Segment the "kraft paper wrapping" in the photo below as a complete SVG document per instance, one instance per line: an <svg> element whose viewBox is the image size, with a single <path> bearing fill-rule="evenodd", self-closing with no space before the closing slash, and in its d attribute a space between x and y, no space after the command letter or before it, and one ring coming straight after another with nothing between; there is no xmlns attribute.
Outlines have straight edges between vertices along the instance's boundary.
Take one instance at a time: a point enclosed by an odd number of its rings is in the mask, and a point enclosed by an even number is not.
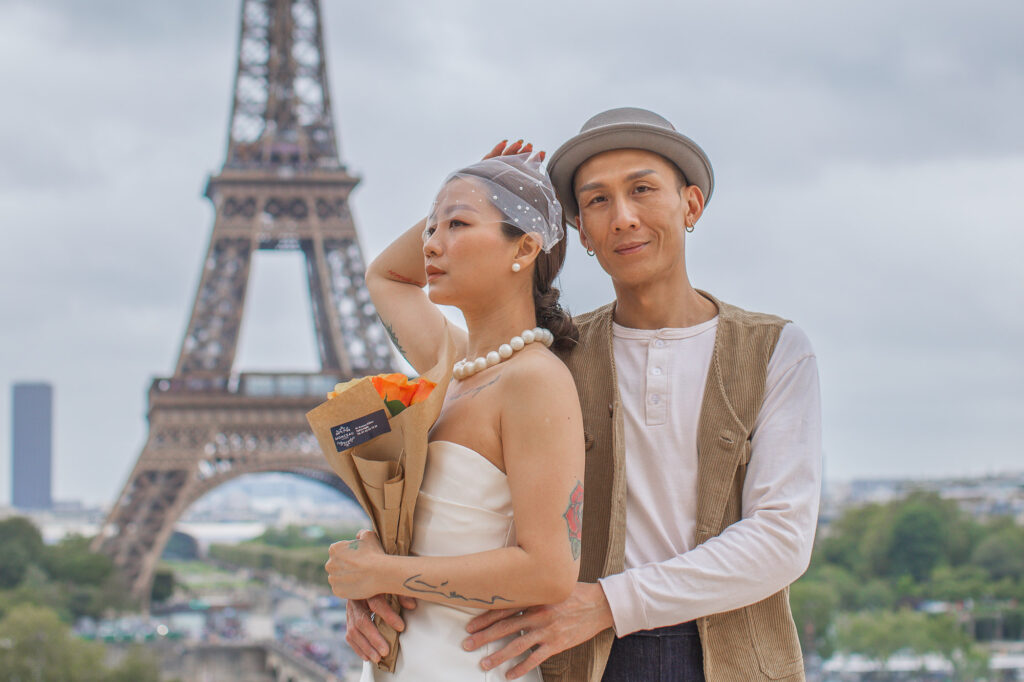
<svg viewBox="0 0 1024 682"><path fill-rule="evenodd" d="M445 343L438 363L421 376L437 384L425 402L408 407L394 417L389 417L384 402L368 378L358 382L336 397L328 400L307 413L306 417L330 466L352 491L369 517L386 553L408 556L412 541L415 506L425 470L429 432L439 415L452 374L455 351L454 344L446 328ZM388 642L389 654L378 663L378 668L393 673L399 649L399 634L378 618L375 625ZM397 598L389 595L388 601L397 612L401 611Z"/></svg>

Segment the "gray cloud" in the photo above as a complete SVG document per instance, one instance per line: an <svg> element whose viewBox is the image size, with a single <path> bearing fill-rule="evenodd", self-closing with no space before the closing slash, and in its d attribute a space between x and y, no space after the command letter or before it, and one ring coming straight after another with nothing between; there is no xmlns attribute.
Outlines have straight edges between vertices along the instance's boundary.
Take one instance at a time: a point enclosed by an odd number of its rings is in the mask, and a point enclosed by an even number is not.
<svg viewBox="0 0 1024 682"><path fill-rule="evenodd" d="M332 98L345 161L364 178L352 200L368 259L423 213L445 172L482 154L501 137L526 137L551 150L602 108L631 104L660 110L708 149L716 168L717 192L688 247L692 280L727 300L791 317L808 331L819 355L825 404L827 469L832 476L980 471L1019 466L1019 448L1009 428L1023 413L1024 290L1017 261L1022 250L1024 145L1017 120L1024 104L1024 49L1017 35L1024 13L1019 3L863 3L845 8L795 1L692 6L660 1L633 8L610 2L520 4L514 17L497 17L488 3L338 3L323 3ZM189 313L213 215L201 192L206 175L223 161L237 37L238 3L7 2L0 2L0 75L7 103L0 128L0 292L0 384L41 377L57 382L57 496L111 501L145 439L145 391L151 377L171 372ZM246 330L240 359L258 365L309 357L308 329L293 335L272 322L274 307L294 313L296 286L262 289L266 305ZM567 304L578 313L610 300L613 291L594 261L573 247L562 280ZM0 434L8 433L9 391L0 391ZM0 467L0 499L7 499L7 467Z"/></svg>

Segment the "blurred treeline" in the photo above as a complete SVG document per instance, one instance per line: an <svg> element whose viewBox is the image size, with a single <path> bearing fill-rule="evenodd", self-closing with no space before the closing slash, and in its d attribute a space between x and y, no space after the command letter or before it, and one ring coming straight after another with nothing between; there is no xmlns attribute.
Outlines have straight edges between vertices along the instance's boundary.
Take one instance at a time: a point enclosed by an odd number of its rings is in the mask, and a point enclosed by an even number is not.
<svg viewBox="0 0 1024 682"><path fill-rule="evenodd" d="M89 539L73 535L52 546L45 545L37 527L26 518L13 517L0 521L0 670L0 680L37 680L41 682L158 682L160 675L157 663L141 649L133 649L115 666L107 666L104 645L72 636L70 624L81 617L98 618L105 614L137 609L109 557L89 552Z"/></svg>
<svg viewBox="0 0 1024 682"><path fill-rule="evenodd" d="M915 493L901 500L852 508L820 532L808 571L791 589L791 602L805 652L828 658L834 653L858 653L883 662L902 649L916 654L937 653L953 660L980 656L976 642L1024 639L1024 530L1007 516L979 522L952 502L932 493Z"/></svg>
<svg viewBox="0 0 1024 682"><path fill-rule="evenodd" d="M324 566L328 558L328 547L332 542L354 538L358 528L341 528L325 530L317 526L305 527L290 525L282 529L268 528L260 537L234 545L216 544L209 547L209 558L227 565L269 571L294 577L301 581L318 586L327 586L327 581Z"/></svg>

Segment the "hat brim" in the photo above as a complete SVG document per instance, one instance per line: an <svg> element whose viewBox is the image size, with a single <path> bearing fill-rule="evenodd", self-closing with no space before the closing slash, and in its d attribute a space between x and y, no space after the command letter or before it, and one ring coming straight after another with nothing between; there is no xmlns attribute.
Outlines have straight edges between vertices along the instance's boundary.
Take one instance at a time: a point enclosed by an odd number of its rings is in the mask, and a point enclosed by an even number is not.
<svg viewBox="0 0 1024 682"><path fill-rule="evenodd" d="M553 154L548 163L548 173L567 218L575 217L579 212L573 188L574 178L579 167L590 158L603 152L620 149L639 149L659 154L678 166L689 185L695 185L701 189L706 203L710 201L714 185L713 171L707 155L693 140L677 132L649 125L633 123L621 123L602 126L583 132L567 141Z"/></svg>

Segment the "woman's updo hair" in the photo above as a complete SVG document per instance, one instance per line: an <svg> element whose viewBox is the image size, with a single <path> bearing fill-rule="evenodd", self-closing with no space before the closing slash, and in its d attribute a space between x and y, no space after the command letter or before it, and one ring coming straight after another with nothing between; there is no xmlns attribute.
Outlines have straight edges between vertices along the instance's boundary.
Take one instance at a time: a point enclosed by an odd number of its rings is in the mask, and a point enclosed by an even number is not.
<svg viewBox="0 0 1024 682"><path fill-rule="evenodd" d="M567 244L563 228L561 236L548 250L541 250L534 262L533 293L537 326L548 329L554 336L553 349L566 350L576 345L579 334L570 314L560 304L560 290L552 285L563 266L566 254ZM495 164L479 164L463 169L460 174L478 177L500 186L523 201L526 206L548 204L556 200L550 181L537 163L525 163L527 155L497 157L531 178L533 182L522 182L515 174L491 171ZM501 223L503 234L511 240L517 239L529 231L507 220ZM562 214L558 210L559 220Z"/></svg>

